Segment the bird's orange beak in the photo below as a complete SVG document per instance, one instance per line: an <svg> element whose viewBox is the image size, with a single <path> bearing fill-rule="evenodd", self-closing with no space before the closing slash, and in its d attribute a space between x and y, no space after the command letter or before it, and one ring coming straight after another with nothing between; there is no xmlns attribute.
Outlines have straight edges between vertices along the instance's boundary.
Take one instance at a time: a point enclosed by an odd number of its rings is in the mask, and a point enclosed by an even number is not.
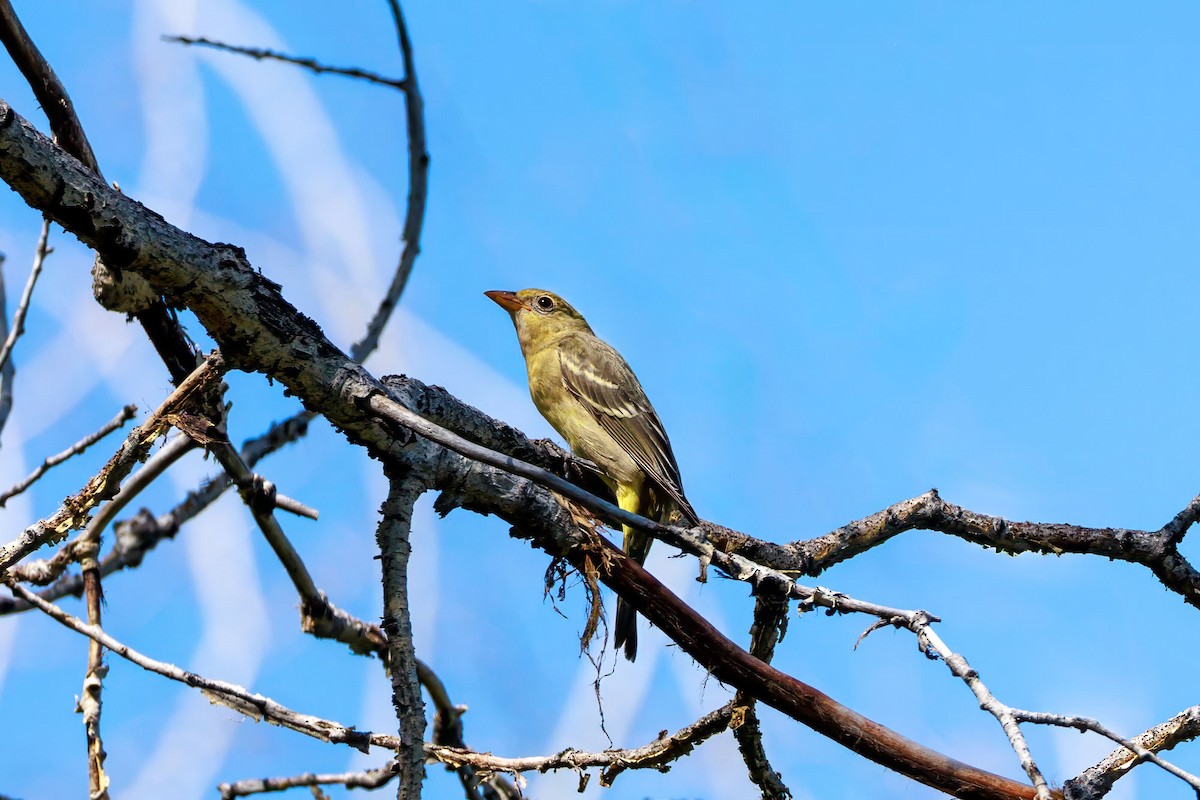
<svg viewBox="0 0 1200 800"><path fill-rule="evenodd" d="M524 303L520 300L515 292L496 290L493 290L483 293L488 297L503 308L510 312L514 312L524 308Z"/></svg>

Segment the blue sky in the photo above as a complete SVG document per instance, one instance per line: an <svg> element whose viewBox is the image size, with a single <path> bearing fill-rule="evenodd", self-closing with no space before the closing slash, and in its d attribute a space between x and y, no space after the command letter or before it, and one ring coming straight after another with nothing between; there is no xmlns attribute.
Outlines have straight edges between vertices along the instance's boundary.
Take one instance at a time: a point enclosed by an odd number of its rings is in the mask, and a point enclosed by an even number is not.
<svg viewBox="0 0 1200 800"><path fill-rule="evenodd" d="M425 100L432 171L424 248L395 325L369 366L377 374L406 371L538 436L553 434L529 403L512 326L482 291L540 286L563 293L634 366L670 432L690 498L703 517L779 541L813 536L936 486L949 501L1005 517L1157 529L1197 494L1194 346L1200 199L1197 9L1190 4L815 4L406 3ZM234 242L338 343L356 340L397 257L406 165L400 98L382 89L160 42L161 34L193 33L399 74L386 4L154 0L99 5L77 1L16 6L72 93L107 177L169 219L213 240ZM1003 557L936 534L910 533L819 577L819 583L880 604L925 608L942 617L941 633L1006 703L1095 717L1131 735L1195 703L1196 615L1139 568L1090 558ZM576 654L584 608L578 590L556 612L541 594L545 557L507 538L503 523L459 512L439 521L424 503L416 536L417 646L463 704L469 743L508 755L603 747L586 661ZM229 498L143 566L106 583L111 632L148 653L363 728L391 730L386 686L375 665L299 634L292 591L235 501ZM166 379L140 334L90 300L87 252L59 234L18 357L17 406L3 438L0 478L9 482L135 401L147 412L167 393ZM115 797L212 797L220 780L378 764L230 714L112 658L104 718ZM921 658L909 634L879 631L852 652L865 618L794 618L776 664L862 712L957 757L1017 777L1020 770L999 728L943 666ZM85 784L82 734L72 709L86 657L84 644L42 618L0 619L0 719L0 792L26 798L76 795ZM372 528L384 488L373 463L325 427L262 470L286 492L322 509L321 523L287 520L289 532L332 599L369 619L380 613ZM635 667L622 663L603 685L608 729L618 746L636 746L725 702L726 692L652 632ZM766 748L797 797L936 796L766 711ZM726 736L668 774L625 774L607 797L748 797L737 754ZM650 567L741 641L752 605L743 586L719 580L696 586L693 565L657 547ZM24 279L39 220L8 192L0 197L0 243L10 298ZM1110 750L1094 737L1028 729L1035 757L1060 782ZM252 437L295 406L254 376L234 380L233 438ZM104 458L105 446L7 508L12 533L52 509ZM1142 766L1114 798L1187 797L1184 785ZM142 502L159 514L212 469L197 459ZM21 115L43 124L15 69L0 64L0 86ZM534 797L565 796L574 777L532 779ZM432 770L427 796L455 797L452 778ZM1174 754L1195 773L1194 745Z"/></svg>

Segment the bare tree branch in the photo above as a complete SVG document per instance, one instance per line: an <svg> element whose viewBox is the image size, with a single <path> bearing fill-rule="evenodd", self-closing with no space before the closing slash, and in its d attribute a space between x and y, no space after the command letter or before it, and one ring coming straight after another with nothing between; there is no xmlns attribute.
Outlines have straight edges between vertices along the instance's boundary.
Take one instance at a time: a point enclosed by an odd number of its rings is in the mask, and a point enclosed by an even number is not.
<svg viewBox="0 0 1200 800"><path fill-rule="evenodd" d="M99 429L60 453L46 458L30 475L8 490L0 494L0 508L3 508L9 499L27 490L50 469L76 455L81 454L94 444L121 427L136 415L137 406L130 404L125 406L115 417Z"/></svg>
<svg viewBox="0 0 1200 800"><path fill-rule="evenodd" d="M263 793L276 792L299 787L312 787L326 785L342 785L348 788L378 789L385 785L395 777L398 769L395 761L391 761L381 768L364 772L352 772L337 774L321 774L305 773L297 776L261 779L249 779L236 782L219 784L218 789L223 800Z"/></svg>
<svg viewBox="0 0 1200 800"><path fill-rule="evenodd" d="M735 694L735 705L732 729L752 782L759 787L763 800L785 800L793 796L779 774L771 765L763 748L761 726L755 708L755 699L743 692ZM772 661L776 644L781 640L787 625L789 603L787 595L760 595L756 599L751 632L750 654L767 664Z"/></svg>
<svg viewBox="0 0 1200 800"><path fill-rule="evenodd" d="M7 332L0 350L0 371L7 366L17 340L25 331L24 323L31 303L32 294L42 270L45 259L53 250L48 244L50 225L49 219L44 219L37 243L33 264L17 308L14 313L13 321Z"/></svg>
<svg viewBox="0 0 1200 800"><path fill-rule="evenodd" d="M1192 500L1180 513L1158 531L1111 528L1095 528L1057 523L1017 522L974 512L944 501L935 489L899 503L819 537L783 545L767 542L718 526L705 525L709 540L719 549L733 552L782 572L816 575L835 564L868 550L905 531L920 529L945 533L1008 554L1031 552L1060 555L1064 553L1090 554L1147 566L1167 588L1177 593L1189 604L1200 609L1200 574L1178 550L1179 540L1200 515L1200 495Z"/></svg>
<svg viewBox="0 0 1200 800"><path fill-rule="evenodd" d="M1141 760L1149 761L1188 784L1200 796L1200 778L1159 757L1156 753L1148 749L1135 740L1125 739L1097 721L1089 718L1013 709L1012 714L1017 720L1039 724L1073 728L1082 731L1092 731L1117 743Z"/></svg>
<svg viewBox="0 0 1200 800"><path fill-rule="evenodd" d="M139 461L144 459L153 443L164 434L172 423L168 418L180 405L192 398L193 394L204 389L209 382L218 378L224 363L215 355L208 359L185 380L143 424L134 429L100 472L87 483L76 495L69 497L55 513L29 527L13 542L0 547L0 579L5 576L9 568L45 543L60 540L70 531L80 528L88 523L91 510L105 500L111 499L117 494L121 482Z"/></svg>
<svg viewBox="0 0 1200 800"><path fill-rule="evenodd" d="M14 402L14 391L15 367L10 359L0 370L0 432L6 425ZM2 270L0 270L0 338L7 339L9 333L8 320L8 310L6 285ZM0 253L0 268L6 259L3 253Z"/></svg>
<svg viewBox="0 0 1200 800"><path fill-rule="evenodd" d="M291 56L272 49L234 45L204 37L192 37L180 35L164 35L163 41L185 45L205 47L225 52L246 56L260 61L265 60L279 61L301 67L319 75L324 74L340 75L357 79L403 91L405 90L404 81L386 77L360 68L330 66L320 63L315 58Z"/></svg>
<svg viewBox="0 0 1200 800"><path fill-rule="evenodd" d="M15 594L38 608L65 626L97 642L110 651L146 670L199 689L213 702L219 703L246 716L293 730L320 740L338 744L347 744L365 753L374 745L394 750L399 743L396 738L358 731L330 721L293 711L264 696L250 692L242 687L224 681L206 678L173 665L153 659L125 645L97 627L87 624L15 583L10 581L9 586Z"/></svg>
<svg viewBox="0 0 1200 800"><path fill-rule="evenodd" d="M1134 747L1122 746L1097 764L1065 783L1064 787L1067 800L1094 800L1107 794L1115 782L1128 773L1143 760L1137 754L1136 746L1155 753L1174 748L1177 744L1200 737L1200 704L1187 709L1168 720L1148 730L1134 738L1131 743Z"/></svg>
<svg viewBox="0 0 1200 800"><path fill-rule="evenodd" d="M87 669L79 702L79 710L83 714L87 743L87 755L90 800L108 800L110 779L104 769L106 756L100 731L103 679L107 671L103 661L103 649L99 642L89 639ZM95 538L89 538L82 553L81 564L84 581L89 625L99 630L101 623L101 605L102 591L96 561L99 545L98 533Z"/></svg>
<svg viewBox="0 0 1200 800"><path fill-rule="evenodd" d="M4 316L2 333L3 345L0 349L0 431L4 428L10 415L14 399L15 366L11 356L17 340L24 332L24 323L31 303L33 290L41 273L46 256L53 251L48 244L50 220L44 218L36 248L32 267L10 327L7 320L7 304L3 286L3 279L0 275L0 316ZM6 9L0 4L0 20L7 13L11 13L11 8ZM4 261L0 257L0 265ZM4 500L0 500L1 508Z"/></svg>
<svg viewBox="0 0 1200 800"><path fill-rule="evenodd" d="M977 673L962 656L950 650L933 629L925 622L918 620L908 626L916 632L922 650L936 652L954 675L964 681L978 700L980 707L993 715L1000 724L1006 735L1023 768L1035 787L1037 800L1050 800L1052 794L1046 780L1034 761L1019 725L1020 720L1010 707L998 701L982 681Z"/></svg>
<svg viewBox="0 0 1200 800"><path fill-rule="evenodd" d="M388 410L379 398L377 385L358 365L347 361L314 327L283 301L275 287L250 269L237 249L207 245L148 215L140 214L131 202L53 158L53 150L7 108L0 108L0 174L31 203L66 221L74 232L102 251L122 252L128 269L142 273L175 302L191 307L219 343L228 344L239 364L267 370L357 440L384 451L389 449L377 426L358 412L363 406ZM753 688L757 697L813 723L837 738L841 735L828 719L812 720L810 700L797 708L794 696L813 697L779 672L763 672L726 651L728 675L746 680L741 688ZM761 585L764 580L777 581L779 576L744 558L721 552L695 532L661 526L631 516L633 523L695 553L737 578ZM897 752L918 753L917 761L928 763L929 755L872 728L868 737L856 721L853 738L860 752L890 760ZM1001 796L1031 796L1032 790L956 767L935 776L921 772L923 781L976 780ZM623 595L652 592L631 574L641 574L628 565L600 570L603 577ZM412 418L391 414L403 427L444 442L454 441L453 449L461 451L461 437L448 438L445 431ZM552 476L572 496L604 517L624 522L618 510ZM103 208L104 232L79 224L92 217L98 207ZM527 473L530 466L502 456L503 469ZM695 628L682 629L678 625L671 631L687 649L686 637L698 635ZM819 591L796 589L797 596L812 603L824 599ZM788 685L787 699L773 692ZM912 775L913 763L897 767ZM538 483L553 484L540 474ZM51 185L63 188L57 193L49 190ZM623 565L620 557L605 558ZM873 605L857 603L861 611ZM222 297L219 307L211 298Z"/></svg>
<svg viewBox="0 0 1200 800"><path fill-rule="evenodd" d="M405 77L400 88L404 92L409 163L409 186L406 204L406 214L402 232L403 248L393 279L363 338L351 347L350 354L353 360L361 363L377 346L379 337L399 300L407 283L420 250L420 242L426 206L430 158L426 143L423 99L420 93L412 48L402 11L397 0L388 0L392 14L405 71Z"/></svg>
<svg viewBox="0 0 1200 800"><path fill-rule="evenodd" d="M139 566L145 555L164 539L173 538L184 524L194 518L218 498L232 483L226 473L222 472L209 480L200 490L190 492L183 502L159 517L153 517L147 512L140 513L131 520L116 523L116 547L99 561L101 578L125 568ZM99 514L103 515L111 506L116 514L138 493L184 454L197 446L189 437L182 436L169 442L147 460L143 468L134 473L111 503L101 508ZM242 458L250 466L294 440L292 426L275 426L269 434L246 442L241 451ZM20 565L19 580L41 584L51 581L75 560L74 556L60 553L52 561L36 568L30 562ZM39 596L49 602L68 595L80 595L83 591L82 576L77 574L65 577ZM22 601L0 596L0 615L25 611L32 607ZM305 420L298 423L300 427L308 426ZM380 648L384 638L379 633Z"/></svg>
<svg viewBox="0 0 1200 800"><path fill-rule="evenodd" d="M652 769L663 770L676 760L687 755L702 742L728 728L736 704L732 701L724 706L705 715L695 722L670 735L665 732L658 738L638 748L609 750L597 753L588 753L569 748L553 755L508 758L443 746L427 745L427 750L433 758L448 766L461 767L468 766L484 771L517 773L534 771L541 772L569 769L579 772L589 768L602 768L600 786L610 787L618 775L629 769ZM581 774L581 787L587 783L586 774Z"/></svg>
<svg viewBox="0 0 1200 800"><path fill-rule="evenodd" d="M405 745L398 755L399 800L418 800L424 775L424 732L426 723L413 640L408 594L408 564L411 551L410 535L414 503L426 487L404 474L389 474L389 492L381 510L382 515L376 535L381 560L383 589L383 629L387 636L388 662L392 688L392 701L399 724L399 738Z"/></svg>

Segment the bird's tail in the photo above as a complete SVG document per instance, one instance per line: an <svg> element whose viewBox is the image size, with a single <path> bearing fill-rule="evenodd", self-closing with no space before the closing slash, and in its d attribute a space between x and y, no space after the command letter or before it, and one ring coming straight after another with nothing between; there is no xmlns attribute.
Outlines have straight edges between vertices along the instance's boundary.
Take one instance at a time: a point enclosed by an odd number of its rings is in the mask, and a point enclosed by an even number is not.
<svg viewBox="0 0 1200 800"><path fill-rule="evenodd" d="M617 600L614 633L614 647L619 649L623 646L626 659L631 662L636 660L637 642L637 617L634 608L618 596Z"/></svg>
<svg viewBox="0 0 1200 800"><path fill-rule="evenodd" d="M613 632L615 648L624 648L625 657L631 662L636 659L637 647L637 617L635 609L623 599L618 596ZM628 527L624 527L623 550L640 564L644 564L652 542L652 537Z"/></svg>

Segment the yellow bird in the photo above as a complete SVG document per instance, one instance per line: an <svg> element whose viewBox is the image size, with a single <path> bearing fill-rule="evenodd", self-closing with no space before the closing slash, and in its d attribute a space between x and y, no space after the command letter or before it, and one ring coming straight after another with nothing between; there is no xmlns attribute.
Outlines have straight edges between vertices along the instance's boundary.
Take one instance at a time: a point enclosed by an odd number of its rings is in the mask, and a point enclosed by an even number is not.
<svg viewBox="0 0 1200 800"><path fill-rule="evenodd" d="M693 526L700 522L683 492L678 465L662 424L632 370L616 350L596 336L582 315L558 295L538 288L518 291L489 291L484 293L511 314L526 365L531 396L537 409L566 440L575 454L596 464L624 510L664 522L684 521ZM623 649L628 660L636 659L636 612L618 596L613 645ZM623 550L641 564L645 561L653 538L624 526Z"/></svg>

